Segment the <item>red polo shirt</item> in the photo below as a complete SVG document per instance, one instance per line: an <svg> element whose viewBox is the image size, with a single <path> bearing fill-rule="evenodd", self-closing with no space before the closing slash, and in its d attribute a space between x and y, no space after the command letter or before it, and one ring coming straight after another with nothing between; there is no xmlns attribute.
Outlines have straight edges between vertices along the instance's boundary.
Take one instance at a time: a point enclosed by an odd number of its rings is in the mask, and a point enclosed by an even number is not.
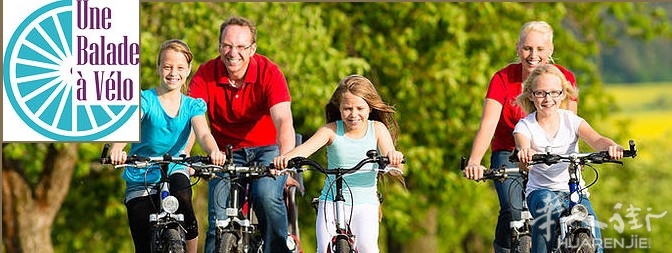
<svg viewBox="0 0 672 253"><path fill-rule="evenodd" d="M517 122L526 115L524 112L517 104L515 100L522 91L522 63L509 64L509 65L495 73L490 82L486 97L497 101L503 106L497 126L493 137L491 149L493 151L507 150L511 151L515 149L515 142L513 136L513 130ZM559 65L555 65L565 76L572 86L576 87L576 81L572 72Z"/></svg>
<svg viewBox="0 0 672 253"><path fill-rule="evenodd" d="M232 87L229 83L225 66L218 57L200 66L189 83L189 95L196 98L202 98L207 104L207 114L209 118L211 131L220 149L224 149L229 144L236 148L266 146L276 144L276 129L270 115L270 107L282 102L291 101L289 90L284 74L280 70L277 65L262 55L256 54L251 57L244 81L244 85L239 88Z"/></svg>

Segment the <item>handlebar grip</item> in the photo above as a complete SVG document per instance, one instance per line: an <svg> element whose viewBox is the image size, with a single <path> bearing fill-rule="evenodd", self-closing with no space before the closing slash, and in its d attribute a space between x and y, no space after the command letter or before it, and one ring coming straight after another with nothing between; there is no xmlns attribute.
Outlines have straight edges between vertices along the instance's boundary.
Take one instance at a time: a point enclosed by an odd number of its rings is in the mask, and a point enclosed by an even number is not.
<svg viewBox="0 0 672 253"><path fill-rule="evenodd" d="M624 150L623 155L625 157L632 157L632 158L636 157L637 153L637 151L635 147L635 143L634 140L629 140L629 150Z"/></svg>
<svg viewBox="0 0 672 253"><path fill-rule="evenodd" d="M513 151L513 153L509 156L508 161L512 163L519 162L518 155L519 151L516 147Z"/></svg>
<svg viewBox="0 0 672 253"><path fill-rule="evenodd" d="M460 157L460 170L462 170L462 171L466 168L467 162L465 157Z"/></svg>
<svg viewBox="0 0 672 253"><path fill-rule="evenodd" d="M508 157L509 162L514 163L520 162L519 158L518 157L519 150L518 149L514 149L513 153ZM545 158L546 154L534 154L532 157L532 161L538 160L538 161L546 159Z"/></svg>
<svg viewBox="0 0 672 253"><path fill-rule="evenodd" d="M292 168L299 167L302 165L302 161L306 158L302 157L294 157L287 161L287 168Z"/></svg>
<svg viewBox="0 0 672 253"><path fill-rule="evenodd" d="M233 157L233 149L232 145L228 144L226 147L226 150L227 164L234 164Z"/></svg>
<svg viewBox="0 0 672 253"><path fill-rule="evenodd" d="M185 158L185 161L189 163L197 163L212 164L211 158L208 156L191 156L193 157L189 157Z"/></svg>
<svg viewBox="0 0 672 253"><path fill-rule="evenodd" d="M385 164L389 164L389 158L387 157L380 157L380 161ZM405 164L406 163L406 159L404 157L401 162L401 164Z"/></svg>
<svg viewBox="0 0 672 253"><path fill-rule="evenodd" d="M101 153L100 160L101 165L102 164L108 164L111 162L110 159L108 155L109 147L110 149L110 145L109 143L105 143L103 149Z"/></svg>

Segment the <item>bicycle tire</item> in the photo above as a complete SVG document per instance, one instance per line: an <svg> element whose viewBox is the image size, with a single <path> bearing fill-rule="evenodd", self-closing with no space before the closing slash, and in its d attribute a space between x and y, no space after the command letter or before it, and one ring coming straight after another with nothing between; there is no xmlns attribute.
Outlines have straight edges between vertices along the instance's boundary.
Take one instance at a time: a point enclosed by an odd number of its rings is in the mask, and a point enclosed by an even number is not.
<svg viewBox="0 0 672 253"><path fill-rule="evenodd" d="M238 241L237 236L231 233L224 232L226 233L221 233L217 238L216 246L215 248L215 252L222 253L236 253L241 252L243 251L238 249Z"/></svg>
<svg viewBox="0 0 672 253"><path fill-rule="evenodd" d="M530 253L531 251L531 243L532 243L531 239L531 235L527 234L528 235L521 235L518 239L513 241L512 248L517 253Z"/></svg>
<svg viewBox="0 0 672 253"><path fill-rule="evenodd" d="M340 237L336 239L335 248L335 253L350 253L352 252L352 248L349 241L347 237Z"/></svg>
<svg viewBox="0 0 672 253"><path fill-rule="evenodd" d="M162 252L171 253L186 253L186 243L183 239L180 233L177 229L172 228L170 229L165 229L162 234L161 237L162 242L164 251Z"/></svg>
<svg viewBox="0 0 672 253"><path fill-rule="evenodd" d="M595 252L595 248L593 243L592 238L588 233L589 232L582 231L574 234L572 240L572 244L575 248L571 250L571 252L578 253L593 253Z"/></svg>

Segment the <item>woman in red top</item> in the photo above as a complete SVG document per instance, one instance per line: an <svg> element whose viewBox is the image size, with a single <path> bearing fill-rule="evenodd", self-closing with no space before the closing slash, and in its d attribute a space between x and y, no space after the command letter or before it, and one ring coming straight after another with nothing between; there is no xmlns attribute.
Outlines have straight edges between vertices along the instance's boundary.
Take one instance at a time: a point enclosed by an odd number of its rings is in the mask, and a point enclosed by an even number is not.
<svg viewBox="0 0 672 253"><path fill-rule="evenodd" d="M524 24L520 32L519 38L516 44L516 51L520 62L511 64L495 73L490 82L486 96L479 130L476 134L468 162L464 171L465 177L475 180L482 178L485 167L480 163L491 143L491 168L498 168L504 165L508 167L517 167L517 164L508 163L508 158L516 146L512 135L515 124L526 115L515 102L516 97L522 92L522 84L535 67L543 64L552 63L553 43L553 31L550 25L542 21L532 21ZM495 234L494 248L496 252L509 252L510 245L511 231L509 227L510 221L520 219L520 210L522 206L522 180L520 176L512 176L501 182L495 182L500 204L500 209ZM556 64L573 86L576 87L576 81L573 74L566 69ZM569 109L576 113L577 107L577 100L570 101Z"/></svg>

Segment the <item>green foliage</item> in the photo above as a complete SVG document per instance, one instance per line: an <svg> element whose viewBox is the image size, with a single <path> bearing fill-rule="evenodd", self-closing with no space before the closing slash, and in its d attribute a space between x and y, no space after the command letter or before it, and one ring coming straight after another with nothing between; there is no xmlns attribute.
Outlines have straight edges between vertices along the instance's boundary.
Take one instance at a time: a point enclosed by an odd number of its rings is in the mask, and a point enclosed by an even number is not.
<svg viewBox="0 0 672 253"><path fill-rule="evenodd" d="M521 25L528 20L545 20L555 28L555 61L575 72L580 89L579 114L591 122L601 122L611 111L612 98L605 96L600 75L600 54L603 43L615 42L613 33L624 27L628 27L628 34L647 38L669 30L669 19L657 9L651 12L646 3L440 3L436 2L378 3L246 3L190 2L182 3L142 2L141 7L141 83L144 90L157 85L156 60L159 44L167 39L178 38L187 42L194 53L193 72L203 63L217 56L219 26L228 17L241 14L258 24L258 51L279 64L290 85L296 130L307 138L324 122L324 107L339 80L349 74L362 74L372 79L385 100L396 106L401 132L398 147L407 157L407 191L395 186L385 186L384 220L381 224L381 248L421 239L433 230L441 242L436 252L478 252L463 245L480 242L480 248L488 251L493 236L498 204L491 183L477 183L465 180L458 171L459 156L467 156L480 120L483 99L491 76L497 70L516 60L515 45ZM100 252L131 251L132 245L122 201L123 185L118 172L94 166L101 144L82 145L83 161L76 172L71 191L53 229L58 251L87 251ZM652 207L654 213L663 212L663 203L648 196L623 194L638 185L625 176L642 176L642 168L628 171L614 181L604 180L596 191L598 213L605 218L615 202L632 203L643 208ZM307 195L300 199L302 243L306 252L314 251L314 214L309 202L322 186L323 178L315 173L305 173ZM658 228L652 236L657 244L652 250L663 252L657 245L670 236L662 228L669 223L669 218L656 221ZM662 192L665 180L648 174L645 178ZM664 161L637 163L637 167L649 169L664 167ZM200 185L195 192L195 201L202 201L206 193ZM20 156L19 150L3 150L3 154ZM27 158L25 166L40 171ZM205 216L199 216L203 230L207 224ZM320 151L313 156L324 160L324 152ZM607 23L604 18L609 15L616 17ZM629 182L627 187L619 188L623 182ZM435 225L426 221L436 219Z"/></svg>

